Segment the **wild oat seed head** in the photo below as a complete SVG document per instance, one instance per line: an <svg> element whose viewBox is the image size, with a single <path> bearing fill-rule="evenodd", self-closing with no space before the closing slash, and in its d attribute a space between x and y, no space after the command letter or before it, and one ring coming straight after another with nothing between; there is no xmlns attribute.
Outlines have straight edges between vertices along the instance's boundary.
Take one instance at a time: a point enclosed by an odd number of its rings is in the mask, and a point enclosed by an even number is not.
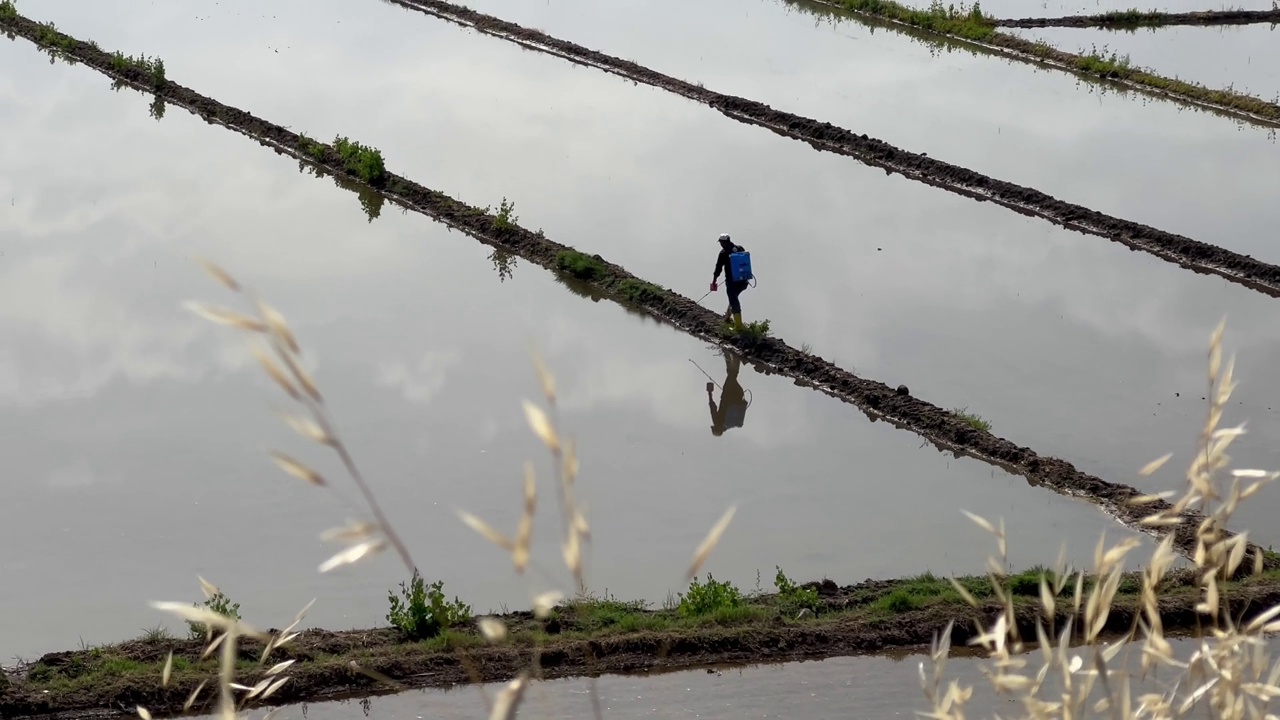
<svg viewBox="0 0 1280 720"><path fill-rule="evenodd" d="M527 422L535 435L554 453L558 453L560 449L560 442L545 412L541 409L527 400L523 400L522 403Z"/></svg>
<svg viewBox="0 0 1280 720"><path fill-rule="evenodd" d="M328 446L332 445L334 441L316 422L310 419L280 411L278 413L281 417L293 430L306 439Z"/></svg>
<svg viewBox="0 0 1280 720"><path fill-rule="evenodd" d="M183 708L183 712L190 710L201 692L207 684L207 680L202 680L192 691L184 703Z"/></svg>
<svg viewBox="0 0 1280 720"><path fill-rule="evenodd" d="M277 347L277 356L286 366L294 378L307 394L317 403L323 403L323 398L316 384L308 371L298 362L296 358L283 348Z"/></svg>
<svg viewBox="0 0 1280 720"><path fill-rule="evenodd" d="M328 542L339 542L346 543L367 540L378 534L379 527L374 523L359 521L361 522L352 521L347 525L340 527L328 529L320 534L320 540Z"/></svg>
<svg viewBox="0 0 1280 720"><path fill-rule="evenodd" d="M281 452L273 450L269 454L279 467L292 476L302 479L315 486L325 486L326 482L317 472L304 465L299 461Z"/></svg>
<svg viewBox="0 0 1280 720"><path fill-rule="evenodd" d="M200 257L195 257L194 259L203 269L208 274L214 279L225 287L235 292L240 292L242 288L240 284L232 278L232 276L219 266L211 261Z"/></svg>
<svg viewBox="0 0 1280 720"><path fill-rule="evenodd" d="M257 303L260 313L269 331L275 336L294 354L300 354L301 350L295 336L289 328L283 316L278 310L259 299Z"/></svg>
<svg viewBox="0 0 1280 720"><path fill-rule="evenodd" d="M561 602L565 597L563 593L559 591L553 590L542 593L535 598L533 603L535 617L539 619L545 619L550 613L557 603Z"/></svg>
<svg viewBox="0 0 1280 720"><path fill-rule="evenodd" d="M474 530L501 548L510 552L515 552L516 544L509 538L496 530L484 521L468 512L461 510L454 511L462 521Z"/></svg>
<svg viewBox="0 0 1280 720"><path fill-rule="evenodd" d="M691 564L686 573L686 580L692 580L696 575L707 558L717 545L722 535L726 531L736 512L736 505L730 507L714 526L696 550Z"/></svg>
<svg viewBox="0 0 1280 720"><path fill-rule="evenodd" d="M536 347L532 347L531 352L535 369L543 395L549 405L554 405L556 397L556 393L554 376L547 367L540 353Z"/></svg>
<svg viewBox="0 0 1280 720"><path fill-rule="evenodd" d="M486 616L478 619L477 624L482 635L488 642L494 643L502 641L506 637L507 631L505 624L496 618Z"/></svg>
<svg viewBox="0 0 1280 720"><path fill-rule="evenodd" d="M1139 470L1139 475L1144 476L1149 476L1158 470L1172 458L1173 453L1167 453L1167 454L1148 463Z"/></svg>
<svg viewBox="0 0 1280 720"><path fill-rule="evenodd" d="M198 575L197 577L203 592L207 599L211 599L221 593L219 589L213 584L209 582L201 576Z"/></svg>
<svg viewBox="0 0 1280 720"><path fill-rule="evenodd" d="M318 572L326 573L338 567L352 564L381 552L386 548L387 542L380 538L356 544L336 554L327 560L318 567Z"/></svg>
<svg viewBox="0 0 1280 720"><path fill-rule="evenodd" d="M186 301L181 305L187 310L213 323L255 333L264 333L267 329L266 324L256 318L222 307L210 306L192 301Z"/></svg>
<svg viewBox="0 0 1280 720"><path fill-rule="evenodd" d="M262 694L262 698L264 700L272 695L291 678L289 677L283 677L275 681L264 690Z"/></svg>
<svg viewBox="0 0 1280 720"><path fill-rule="evenodd" d="M302 401L302 396L293 383L289 381L284 372L275 361L268 356L265 351L255 344L251 348L251 352L261 367L271 380L295 401Z"/></svg>
<svg viewBox="0 0 1280 720"><path fill-rule="evenodd" d="M978 605L977 601L971 593L960 583L954 577L949 577L948 580L956 591L966 603L973 607L977 607Z"/></svg>
<svg viewBox="0 0 1280 720"><path fill-rule="evenodd" d="M173 653L171 649L167 655L165 663L162 669L162 687L168 687L171 677L173 658Z"/></svg>
<svg viewBox="0 0 1280 720"><path fill-rule="evenodd" d="M527 684L528 672L523 670L519 675L497 694L490 715L490 720L510 720L516 716L516 712L525 690Z"/></svg>
<svg viewBox="0 0 1280 720"><path fill-rule="evenodd" d="M187 603L168 601L153 601L149 604L154 608L177 615L183 619L213 627L228 629L236 628L237 634L244 635L264 640L267 636L249 626L242 621L228 617L208 608L193 606Z"/></svg>
<svg viewBox="0 0 1280 720"><path fill-rule="evenodd" d="M967 510L962 509L961 511L972 521L994 536L998 535L996 528L986 519Z"/></svg>

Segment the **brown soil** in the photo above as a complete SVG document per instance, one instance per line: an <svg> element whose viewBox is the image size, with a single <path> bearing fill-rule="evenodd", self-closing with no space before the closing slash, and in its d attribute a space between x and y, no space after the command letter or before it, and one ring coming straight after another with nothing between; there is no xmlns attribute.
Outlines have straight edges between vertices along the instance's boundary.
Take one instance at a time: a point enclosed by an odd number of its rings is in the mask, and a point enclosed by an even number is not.
<svg viewBox="0 0 1280 720"><path fill-rule="evenodd" d="M1280 24L1280 9L1262 10L1234 9L1172 13L1152 11L1131 15L1119 15L1107 13L1044 18L998 19L993 21L995 26L1021 28L1060 27L1073 27L1077 28L1092 27L1115 28L1152 27L1183 25L1203 26L1220 25L1239 25L1263 23Z"/></svg>
<svg viewBox="0 0 1280 720"><path fill-rule="evenodd" d="M582 279L621 305L641 309L687 333L736 350L747 359L860 408L871 420L885 420L921 435L940 446L990 462L1027 478L1030 483L1070 496L1092 500L1132 528L1146 515L1172 507L1162 500L1136 507L1125 503L1142 494L1131 486L1109 482L1081 471L1065 460L1049 457L972 426L956 414L911 395L906 385L893 386L859 377L815 355L799 351L775 336L758 339L727 334L721 316L687 297L652 284L652 291L632 300L623 291L624 284L643 280L594 254L600 268L593 277ZM309 145L323 149L319 158L308 152L301 136L283 127L217 101L169 80L156 90L150 77L134 67L115 68L110 54L88 43L57 33L59 47L50 52L87 65L125 85L153 94L161 101L182 107L210 122L238 132L274 150L361 185L330 146L310 141ZM557 256L573 249L514 224L499 229L493 215L388 171L376 189L390 201L433 218L484 242L563 275L557 264ZM925 176L934 166L952 167L828 125L814 123L811 131L869 149L900 165L912 165ZM1189 556L1195 549L1195 527L1204 516L1189 510L1185 522L1173 528L1177 551ZM0 20L0 27L42 46L42 28L35 22L20 16ZM1167 235L1146 227L1111 219L1131 240L1143 232L1148 239ZM981 179L990 187L1018 188L959 168L951 168L956 177ZM761 114L784 116L750 100L732 99L734 108L757 108ZM1186 249L1200 248L1221 260L1233 254L1186 239ZM1267 568L1280 567L1279 555L1266 554ZM1080 208L1082 216L1095 219L1108 217ZM1022 187L1023 198L1047 197ZM1074 207L1049 198L1045 206ZM1271 272L1280 282L1280 268L1265 265ZM1251 544L1254 553L1263 549Z"/></svg>
<svg viewBox="0 0 1280 720"><path fill-rule="evenodd" d="M607 674L667 671L731 664L808 660L925 647L951 621L951 644L962 649L975 633L975 621L989 627L1002 607L991 602L978 609L947 601L895 614L871 610L870 605L909 581L872 581L841 588L829 580L805 586L819 590L818 614L801 620L778 608L773 594L759 598L760 618L725 627L712 623L661 631L589 630L578 621L586 616L564 607L548 620L537 620L527 611L501 616L513 637L501 645L485 645L472 629L453 629L449 644L409 641L392 628L335 632L310 628L262 662L262 642L249 640L237 648L241 667L235 681L250 687L263 678L266 667L290 658L296 662L285 671L291 677L269 701L273 704L320 701L407 689L509 680L538 661L535 676L546 679ZM72 719L133 714L138 704L157 714L179 714L187 697L201 681L215 682L216 659L200 661L203 640L136 640L96 649L48 653L29 665L15 669L0 685L0 718L41 716ZM1195 612L1195 576L1186 572L1170 577L1162 590L1161 615L1167 635L1198 632L1208 618ZM1246 620L1280 602L1280 579L1264 576L1233 587L1226 595L1232 616ZM1134 630L1137 607L1134 596L1121 596L1111 610L1104 633L1121 639ZM1016 605L1020 636L1034 640L1039 608L1035 597L1024 597ZM169 652L191 665L175 672L170 687L160 687L159 671ZM134 671L108 673L89 670L105 658L135 662ZM207 688L191 712L211 711L215 696ZM393 688L350 666L352 661L397 683ZM1062 628L1068 616L1059 611L1053 627ZM640 611L635 614L671 616L667 611Z"/></svg>

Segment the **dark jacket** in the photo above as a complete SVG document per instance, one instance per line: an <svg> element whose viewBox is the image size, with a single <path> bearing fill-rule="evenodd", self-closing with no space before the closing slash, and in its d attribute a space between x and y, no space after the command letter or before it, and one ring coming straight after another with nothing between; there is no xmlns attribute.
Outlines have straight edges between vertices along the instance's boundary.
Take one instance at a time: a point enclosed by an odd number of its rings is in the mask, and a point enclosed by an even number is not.
<svg viewBox="0 0 1280 720"><path fill-rule="evenodd" d="M745 248L736 244L732 244L730 249L722 249L719 253L713 276L713 280L717 280L723 271L725 278L726 284L746 285L750 282L745 280L733 282L728 278L729 262L729 255L736 252L744 252Z"/></svg>

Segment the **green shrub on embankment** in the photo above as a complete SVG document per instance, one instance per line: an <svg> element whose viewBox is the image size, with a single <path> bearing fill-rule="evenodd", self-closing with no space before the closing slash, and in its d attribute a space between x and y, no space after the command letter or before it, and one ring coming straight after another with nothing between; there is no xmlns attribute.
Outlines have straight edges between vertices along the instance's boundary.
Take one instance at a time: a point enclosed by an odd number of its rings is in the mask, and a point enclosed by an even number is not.
<svg viewBox="0 0 1280 720"><path fill-rule="evenodd" d="M889 0L825 0L833 5L857 12L862 12L909 25L933 32L955 36L976 41L985 41L993 35L995 26L992 18L984 15L978 2L967 10L963 4L958 8L953 4L944 6L940 0L932 0L928 9L917 9Z"/></svg>
<svg viewBox="0 0 1280 720"><path fill-rule="evenodd" d="M351 140L344 136L336 136L333 145L346 170L368 184L376 187L384 184L387 174L384 161L381 152L377 149Z"/></svg>
<svg viewBox="0 0 1280 720"><path fill-rule="evenodd" d="M427 587L421 575L415 570L408 585L400 582L401 594L399 598L392 591L387 595L390 607L387 617L388 622L411 639L423 640L432 638L451 628L470 622L472 618L470 605L464 603L455 596L452 602L446 601L443 589L443 581L438 580Z"/></svg>
<svg viewBox="0 0 1280 720"><path fill-rule="evenodd" d="M5 20L16 19L18 16L16 5L13 0L0 0L0 20Z"/></svg>
<svg viewBox="0 0 1280 720"><path fill-rule="evenodd" d="M1000 577L969 576L941 578L929 573L894 581L873 581L841 589L831 582L795 584L778 567L773 593L746 595L730 582L694 578L678 604L654 611L646 601L595 596L585 591L551 606L538 617L526 612L470 618L470 608L454 599L451 620L408 628L393 619L394 630L304 631L289 643L264 655L262 640L242 639L233 681L248 688L273 679L265 670L287 662L290 681L277 692L273 702L298 702L351 682L351 663L398 681L410 676L431 677L427 684L450 685L460 680L439 671L463 658L477 669L508 667L528 656L529 647L557 659L558 670L572 675L610 670L611 647L626 656L663 638L680 638L651 663L717 662L717 653L756 652L761 660L857 645L867 650L918 644L951 621L960 642L973 635L971 598L991 612L1007 600L1022 623L1042 611L1046 591L1064 612L1097 591L1110 593L1108 632L1125 632L1143 605L1143 574L1136 572L1101 577L1038 567ZM217 651L205 656L206 641L175 639L150 630L146 636L123 643L47 655L28 666L13 682L12 693L0 700L0 709L16 715L22 698L37 698L44 709L75 710L110 707L121 694L149 697L153 712L168 703L173 710L200 684L214 685L220 665ZM1193 570L1165 574L1160 586L1166 632L1201 621L1191 609L1199 598L1199 575ZM428 615L433 605L445 607L439 581L426 588L419 578L401 588L408 604L390 594L391 605ZM1218 585L1224 596L1280 597L1280 572L1272 571L1241 581ZM198 710L211 710L208 691ZM159 688L162 673L170 676L167 686Z"/></svg>

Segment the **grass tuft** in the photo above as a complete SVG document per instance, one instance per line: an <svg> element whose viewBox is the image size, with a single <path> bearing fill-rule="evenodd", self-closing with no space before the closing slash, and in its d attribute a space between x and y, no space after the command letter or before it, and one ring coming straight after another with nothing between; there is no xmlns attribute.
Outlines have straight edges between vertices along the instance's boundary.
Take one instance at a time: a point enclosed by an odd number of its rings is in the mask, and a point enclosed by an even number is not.
<svg viewBox="0 0 1280 720"><path fill-rule="evenodd" d="M634 278L628 278L617 283L617 291L627 300L636 304L644 304L656 300L662 296L663 290L656 285Z"/></svg>
<svg viewBox="0 0 1280 720"><path fill-rule="evenodd" d="M744 323L741 328L737 328L731 323L726 322L725 327L729 335L750 340L760 340L770 336L770 322L767 318L763 320L753 321Z"/></svg>
<svg viewBox="0 0 1280 720"><path fill-rule="evenodd" d="M607 271L603 261L596 257L572 250L566 250L558 253L555 257L556 268L565 272L575 278L587 281L597 280L606 276Z"/></svg>
<svg viewBox="0 0 1280 720"><path fill-rule="evenodd" d="M991 423L975 413L970 413L966 407L964 408L957 408L952 411L960 420L973 429L985 432L991 432Z"/></svg>
<svg viewBox="0 0 1280 720"><path fill-rule="evenodd" d="M860 12L895 21L933 32L951 35L975 41L985 41L993 35L995 26L993 19L983 14L979 1L967 9L962 3L958 8L955 4L944 5L940 0L933 0L927 9L917 9L889 0L831 0L833 4L855 12Z"/></svg>

